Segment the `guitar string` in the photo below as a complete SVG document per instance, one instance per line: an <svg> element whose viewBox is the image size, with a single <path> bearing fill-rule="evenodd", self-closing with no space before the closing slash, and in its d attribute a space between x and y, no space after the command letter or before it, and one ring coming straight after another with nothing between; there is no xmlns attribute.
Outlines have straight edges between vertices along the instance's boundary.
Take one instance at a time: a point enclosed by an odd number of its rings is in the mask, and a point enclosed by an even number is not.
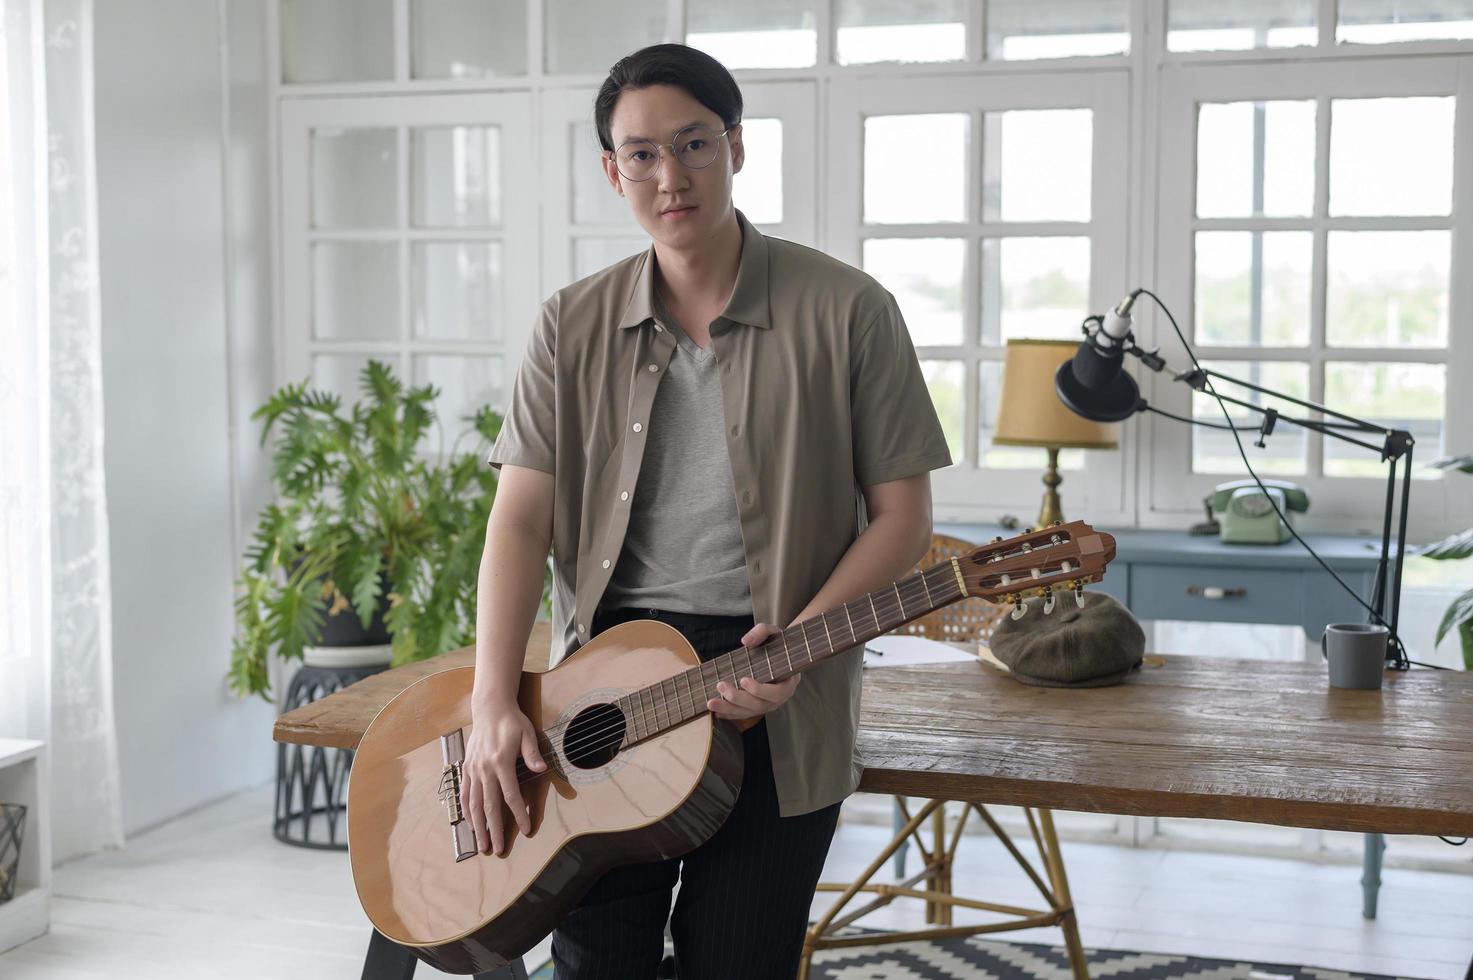
<svg viewBox="0 0 1473 980"><path fill-rule="evenodd" d="M562 755L586 754L615 745L624 737L619 734L620 730L627 730L630 726L626 724L624 715L621 711L618 718L591 732L580 733L575 741L565 744ZM914 600L922 598L924 594L924 585L921 591L916 591L914 584L904 586L903 591L916 593L899 597L887 597L886 601L878 603L879 609L875 612L880 618L889 619L894 610L893 606L898 603L900 613L904 613L906 600ZM516 770L519 785L528 779L542 774L543 771L530 770L525 767L523 761L519 756ZM639 707L630 714L641 721L659 723L654 709ZM725 657L745 652L750 655L754 651L750 648L740 647L689 670L699 672L701 668ZM698 716L703 712L711 712L703 700L698 709L693 699L689 705L695 713L691 718L681 719L681 724ZM544 751L551 748L550 740L543 737L547 732L552 732L557 729L548 729L544 732L539 734L539 749ZM824 613L794 625L806 628L808 624L821 619ZM966 597L966 593L959 593L948 600L946 604ZM677 701L682 710L686 703L677 692ZM949 563L934 567L950 571ZM768 646L766 642L756 649L761 651ZM920 580L920 575L908 577L913 580ZM654 732L643 737L644 739L660 732ZM955 587L955 580L953 576L949 580ZM844 648L836 645L831 648L835 650ZM934 568L921 575L932 573ZM722 680L718 672L717 680ZM567 723L560 728L567 728ZM875 622L878 627L878 617ZM890 592L895 593L893 587Z"/></svg>
<svg viewBox="0 0 1473 980"><path fill-rule="evenodd" d="M564 746L564 755L571 754L576 751L589 751L593 748L605 748L622 740L622 736L616 739L611 736L621 728L626 730L630 727L627 723L630 718L636 719L638 723L659 725L659 706L664 705L667 710L667 715L671 714L669 701L661 699L651 708L645 708L641 703L627 714L623 711L617 711L617 717L606 723L600 728L580 734L578 740ZM914 593L917 583L924 592L927 588L926 577L935 573L947 571L950 563L941 563L924 572L909 577L904 582L895 584L904 586L909 591ZM539 733L539 749L551 749L552 745L549 733L555 733L567 727L566 724ZM526 774L528 778L538 775L539 771L526 769L519 757L517 772ZM749 669L751 669L751 648L737 648L723 656L730 657L739 652L747 653L749 661ZM887 592L884 598L887 619L894 612ZM900 597L900 591L897 587L895 590L901 613L904 615L905 611L904 599ZM676 702L683 712L685 709L685 701L676 689ZM632 696L637 698L639 694L650 691L656 685L651 685L624 697ZM961 593L948 599L943 605L965 598L965 593ZM1040 551L1056 545L1050 542L1031 550ZM665 729L660 729L654 732L641 736L641 740L650 737ZM696 712L692 717L698 716L700 712L692 701L691 710ZM917 593L908 597L913 600L921 598L921 594ZM955 581L951 576L942 576L949 583ZM1033 587L1028 584L1029 580L1025 579L1020 585L1027 587ZM765 643L757 650L765 650L770 643ZM719 682L721 678L718 668L716 677ZM705 663L710 663L723 658L719 657ZM1062 570L1055 574L1070 574ZM690 718L682 718L680 723L690 720ZM933 605L928 608L927 612L937 607ZM593 744L601 740L603 744ZM823 617L812 617L817 620ZM519 778L518 783L525 781ZM698 671L702 668L692 668ZM672 675L677 678L682 675ZM767 658L771 660L771 653ZM703 710L710 711L709 707ZM829 613L836 611L831 609Z"/></svg>
<svg viewBox="0 0 1473 980"><path fill-rule="evenodd" d="M606 723L603 727L589 732L581 733L577 741L564 745L564 754L569 755L576 751L591 751L590 744L599 739L603 739L603 744L595 745L591 748L605 748L610 744L615 744L623 738L615 739L611 738L612 734L622 728L626 730L630 727L626 723L628 717L635 717L641 722L659 724L658 707L663 704L668 708L668 702L662 699L652 708L646 708L641 705L634 708L627 717L623 711L618 712L618 717ZM909 577L896 585L901 585L911 592L915 592L915 586L919 584L924 593L926 586L925 577L935 573L949 571L950 567L949 563L941 563L925 571ZM539 749L546 748L551 749L551 738L546 736L566 728L570 722L561 726L552 727L539 734ZM887 620L893 611L890 603L899 602L900 611L904 616L905 610L904 599L899 597L898 590L892 590L897 592L897 599L891 600L887 591L884 600ZM709 664L740 652L747 653L750 662L752 652L750 648L737 648L721 656L705 663ZM534 770L526 769L519 757L517 773L525 772L528 777L534 777L540 773ZM1033 551L1040 551L1056 546L1052 541L1031 549ZM677 689L676 694L676 702L683 711L686 703ZM942 606L966 597L966 593L961 593L948 599ZM641 693L648 691L656 685L651 685L624 697L637 696ZM1027 578L1018 584L1025 588L1032 588ZM838 610L831 610L827 613L804 622L811 622ZM770 645L770 641L756 648L760 651L765 649ZM697 716L701 713L692 702L691 708L697 713L691 717ZM954 576L943 576L948 583L954 582ZM921 598L922 592L905 598L916 599ZM1061 570L1057 573L1049 573L1066 575L1070 573ZM700 667L689 669L699 672L705 664ZM653 732L641 738L647 738L659 732ZM683 718L680 723L690 720L690 718ZM718 682L721 678L718 669L717 676ZM673 675L676 679L682 675ZM940 608L932 605L931 609ZM518 783L525 781L519 778ZM804 626L804 623L794 625ZM767 659L772 659L770 653ZM708 707L704 711L711 711Z"/></svg>
<svg viewBox="0 0 1473 980"><path fill-rule="evenodd" d="M942 562L915 575L909 576L904 580L900 580L899 584L903 585L912 590L914 589L914 585L908 584L916 580L922 580L921 584L924 591L925 586L924 578L929 575L936 574L944 578L948 582L954 581L954 576L946 573L951 571L951 566L949 562ZM712 663L725 657L749 649L747 648L736 648L736 649L704 663L695 668L691 668L683 673L699 672L708 664ZM1062 545L1066 542L1062 540L1057 542L1044 542L1031 550L1035 552ZM1013 557L1031 553L1020 550L1002 553L1004 558ZM558 732L571 723L566 723L561 726L554 726L545 730L544 734L553 734ZM766 649L772 643L772 639L778 639L774 637L756 648L760 650ZM814 619L820 619L829 614L838 611L838 608L816 617L813 617L809 620L804 622L810 622ZM890 600L890 590L875 590L876 593L884 591L885 596L884 601L888 603ZM649 714L650 710L646 709L641 706L636 709L642 716ZM628 697L636 695L641 691L650 689L648 687L624 696ZM677 674L665 680L672 680L685 675ZM1069 574L1068 572L1062 571L1054 574ZM676 696L678 700L680 696L677 690ZM909 598L918 598L921 596L917 595ZM721 680L718 671L717 680ZM957 601L957 599L952 599L947 602L953 601ZM868 598L866 596L859 599ZM793 624L799 626L803 624ZM687 688L691 687L688 683ZM651 688L656 685L650 685ZM852 601L860 601L857 599Z"/></svg>
<svg viewBox="0 0 1473 980"><path fill-rule="evenodd" d="M604 748L623 740L621 735L618 739L612 736L622 728L627 731L629 727L626 716L622 711L617 718L607 723L600 729L580 734L578 740L564 746L563 755L570 755L574 752L585 752ZM899 589L892 589L896 594L896 598L892 601L887 593L884 600L886 611L885 619L889 617L893 612L890 602L898 603L900 612L905 615L905 598L918 599L924 594L928 595L926 577L934 573L950 571L950 563L941 563L911 577L895 585L902 586L910 592L915 592L918 584L922 591L907 597L899 596ZM658 710L660 705L665 705L669 714L669 702L663 699L652 708L637 707L630 714L641 722L659 724ZM538 733L539 749L551 749L552 745L550 735L567 728L571 722ZM541 771L531 770L524 766L523 761L519 758L517 764L518 784L541 774ZM729 657L742 652L747 653L750 664L752 649L739 647L725 654L705 663L712 663L725 657ZM947 605L953 602L966 598L966 593L959 593L940 605ZM685 707L685 701L676 689L676 705L683 711ZM1035 551L1041 551L1057 545L1049 541L1030 550ZM816 619L821 619L825 616L838 610L831 610L826 613L795 625L802 626ZM701 712L692 701L691 708L696 713L691 717L698 717ZM644 691L648 691L656 685L650 686L631 693L636 696ZM770 644L770 640L755 649L759 651L765 650ZM1032 588L1027 578L1019 584L1026 588ZM955 582L954 577L943 575L944 580L949 583ZM687 673L691 671L700 671L704 664L700 667L688 669ZM659 733L660 730L641 737L647 738ZM664 680L670 680L682 676L678 674ZM590 744L600 739L604 740L601 744ZM941 606L932 605L926 612ZM703 708L707 713L711 710L703 704ZM682 718L680 723L690 720L692 718ZM1058 574L1070 574L1061 570ZM767 657L770 661L772 655L768 653ZM717 680L721 680L718 669ZM875 623L878 627L878 618ZM526 778L521 778L524 773ZM1073 571L1081 571L1080 568Z"/></svg>

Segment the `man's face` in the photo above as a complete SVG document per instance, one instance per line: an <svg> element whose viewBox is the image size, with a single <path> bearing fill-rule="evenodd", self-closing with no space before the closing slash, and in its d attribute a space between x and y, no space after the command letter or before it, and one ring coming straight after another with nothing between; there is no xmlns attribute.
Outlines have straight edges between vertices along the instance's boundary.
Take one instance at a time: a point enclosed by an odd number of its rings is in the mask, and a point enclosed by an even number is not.
<svg viewBox="0 0 1473 980"><path fill-rule="evenodd" d="M692 124L704 125L714 134L726 128L719 116L678 86L656 85L621 93L609 122L615 151L602 153L602 163L608 180L618 193L627 198L636 220L653 239L675 248L693 247L712 236L730 212L733 175L741 170L744 158L739 124L715 139L715 156L711 163L697 170L688 166L673 153L669 143ZM632 180L620 174L620 160L625 160L625 170L633 169L635 159L652 160L651 153L656 152L658 161L648 179ZM658 146L656 151L630 145L641 139ZM676 145L687 144L691 134L685 131Z"/></svg>

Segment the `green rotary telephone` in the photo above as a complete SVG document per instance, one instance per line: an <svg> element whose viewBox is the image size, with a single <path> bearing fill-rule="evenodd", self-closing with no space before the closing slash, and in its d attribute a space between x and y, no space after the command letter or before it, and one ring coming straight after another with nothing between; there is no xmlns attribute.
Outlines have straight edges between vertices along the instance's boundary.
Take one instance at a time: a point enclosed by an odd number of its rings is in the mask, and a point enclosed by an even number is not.
<svg viewBox="0 0 1473 980"><path fill-rule="evenodd" d="M1291 514L1305 512L1309 506L1309 494L1297 484L1281 480L1263 480L1263 489L1254 480L1246 479L1221 484L1203 501L1209 513L1209 523L1193 528L1194 533L1219 533L1221 542L1236 544L1280 544L1290 539L1291 532L1275 511L1275 504L1287 520Z"/></svg>

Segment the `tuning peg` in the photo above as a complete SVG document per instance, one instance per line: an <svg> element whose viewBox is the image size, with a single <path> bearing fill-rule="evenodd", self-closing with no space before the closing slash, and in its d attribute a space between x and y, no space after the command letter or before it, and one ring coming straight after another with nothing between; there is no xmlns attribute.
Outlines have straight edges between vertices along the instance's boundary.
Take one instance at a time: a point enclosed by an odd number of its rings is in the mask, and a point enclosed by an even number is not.
<svg viewBox="0 0 1473 980"><path fill-rule="evenodd" d="M1054 608L1056 600L1051 588L1045 587L1044 592L1044 600L1043 611L1044 615L1050 615Z"/></svg>
<svg viewBox="0 0 1473 980"><path fill-rule="evenodd" d="M1072 583L1073 587L1074 597L1077 604L1082 606L1084 598L1084 580L1074 580Z"/></svg>
<svg viewBox="0 0 1473 980"><path fill-rule="evenodd" d="M1026 600L1018 593L1014 593L1009 597L1014 604L1014 607L1010 615L1012 620L1020 620L1026 613L1028 608Z"/></svg>

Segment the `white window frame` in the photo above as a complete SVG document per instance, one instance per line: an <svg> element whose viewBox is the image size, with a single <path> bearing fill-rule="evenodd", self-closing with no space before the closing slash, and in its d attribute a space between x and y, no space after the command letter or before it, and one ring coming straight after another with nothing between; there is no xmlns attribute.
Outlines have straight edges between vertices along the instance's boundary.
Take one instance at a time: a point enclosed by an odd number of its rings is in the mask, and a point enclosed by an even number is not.
<svg viewBox="0 0 1473 980"><path fill-rule="evenodd" d="M965 387L962 460L932 474L933 506L936 521L993 521L1009 511L1030 524L1043 498L1042 465L1036 470L979 468L976 459L980 420L978 363L1002 359L1004 347L980 344L980 242L985 238L1027 235L1086 237L1090 240L1090 309L1101 309L1114 303L1126 277L1127 212L1126 202L1129 75L1122 68L1037 71L992 71L983 84L965 84L950 75L898 77L889 75L831 79L828 112L830 156L827 178L826 252L858 268L860 264L863 237L947 237L967 241L963 294L964 344L952 347L921 347L916 351L922 359L962 359ZM992 111L1079 108L1092 110L1091 213L1089 221L1008 222L984 219L982 204L982 115ZM967 213L965 221L912 224L864 224L863 219L863 130L865 116L923 113L968 113L971 119L967 166ZM1085 452L1085 469L1064 474L1065 511L1106 523L1127 518L1127 452Z"/></svg>
<svg viewBox="0 0 1473 980"><path fill-rule="evenodd" d="M1473 253L1466 245L1473 226L1473 181L1455 178L1451 217L1327 217L1329 105L1333 99L1436 95L1457 97L1454 158L1464 175L1473 154L1473 57L1440 55L1420 58L1376 57L1263 64L1169 66L1162 70L1160 175L1155 290L1165 300L1190 342L1193 322L1194 232L1199 229L1305 229L1315 235L1309 346L1302 348L1263 348L1193 345L1200 359L1308 362L1311 366L1309 401L1323 401L1322 365L1325 361L1440 362L1448 365L1444 444L1448 453L1473 442L1473 394L1456 380L1468 377L1472 350L1468 312L1473 303L1469 282ZM1325 245L1327 230L1393 229L1407 227L1452 229L1450 325L1446 356L1438 349L1327 348L1324 335ZM1197 112L1199 104L1282 99L1316 99L1316 157L1304 165L1315 167L1315 205L1312 218L1199 219L1195 217ZM1185 516L1201 513L1201 499L1217 484L1237 476L1191 472L1192 434L1187 424L1153 415L1138 421L1154 450L1148 455L1143 521L1178 526ZM1310 529L1380 531L1386 478L1292 477L1311 491L1312 506L1300 524ZM1414 480L1409 528L1411 538L1439 534L1454 519L1473 517L1473 509L1449 480ZM1142 299L1137 333L1178 371L1191 366L1167 319ZM1137 371L1147 401L1175 414L1191 415L1190 389L1166 376ZM1413 451L1414 464L1425 464L1437 454L1429 445ZM1321 453L1319 439L1309 439L1311 474ZM1253 440L1252 432L1242 434L1245 446Z"/></svg>
<svg viewBox="0 0 1473 980"><path fill-rule="evenodd" d="M526 93L503 92L498 94L419 96L361 96L326 99L286 99L280 104L279 128L282 193L279 230L282 253L282 301L285 377L299 379L311 373L312 357L317 354L371 354L390 361L407 383L419 383L412 374L414 354L494 356L500 361L499 387L506 399L529 334L541 299L536 293L536 250L517 247L516 236L536 227L536 199L520 191L533 184L534 173L532 155L503 152L500 164L502 222L499 227L414 228L410 225L411 161L410 129L421 127L495 125L501 128L501 146L532 145L530 99ZM421 241L502 241L501 338L493 341L414 339L411 332L412 294L412 244ZM395 128L397 144L397 228L329 230L311 228L311 132L317 128ZM312 243L320 241L369 241L401 243L397 270L400 280L397 340L317 339L312 338Z"/></svg>

